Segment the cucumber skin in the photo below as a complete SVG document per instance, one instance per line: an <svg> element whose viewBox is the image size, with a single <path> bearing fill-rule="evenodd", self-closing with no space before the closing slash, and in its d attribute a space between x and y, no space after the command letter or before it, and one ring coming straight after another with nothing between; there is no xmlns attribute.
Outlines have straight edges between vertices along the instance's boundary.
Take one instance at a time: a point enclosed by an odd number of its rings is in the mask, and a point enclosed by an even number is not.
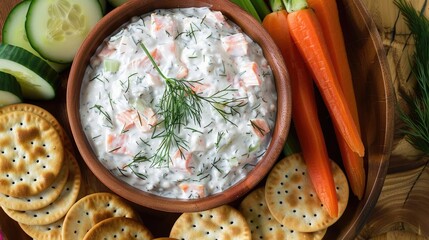
<svg viewBox="0 0 429 240"><path fill-rule="evenodd" d="M104 15L107 11L107 0L98 0L99 3L103 12Z"/></svg>
<svg viewBox="0 0 429 240"><path fill-rule="evenodd" d="M4 24L2 31L2 42L4 43L11 44L13 43L9 43L9 38L7 37L12 35L8 33L11 32L12 32L16 29L14 29L10 26L8 26L13 24L10 22L14 22L10 19L16 14L19 14L15 12L21 11L21 8L25 6L23 5L30 4L31 2L31 0L23 0L23 1L14 6L6 18Z"/></svg>
<svg viewBox="0 0 429 240"><path fill-rule="evenodd" d="M15 77L7 73L0 71L0 91L5 91L5 90L14 95L22 102L23 98L21 88L18 81L17 81ZM12 103L17 103L15 102L9 102ZM0 105L1 107L1 102Z"/></svg>
<svg viewBox="0 0 429 240"><path fill-rule="evenodd" d="M117 7L123 4L129 0L107 0L110 4L111 5L114 7Z"/></svg>
<svg viewBox="0 0 429 240"><path fill-rule="evenodd" d="M53 89L55 93L56 91L60 83L59 78L59 74L50 66L43 60L30 52L20 47L15 46L7 44L0 43L0 59L5 59L11 61L13 61L26 67L45 80ZM16 57L16 55L21 55L21 57ZM54 98L55 94L54 95L52 98ZM48 98L47 100L52 99Z"/></svg>

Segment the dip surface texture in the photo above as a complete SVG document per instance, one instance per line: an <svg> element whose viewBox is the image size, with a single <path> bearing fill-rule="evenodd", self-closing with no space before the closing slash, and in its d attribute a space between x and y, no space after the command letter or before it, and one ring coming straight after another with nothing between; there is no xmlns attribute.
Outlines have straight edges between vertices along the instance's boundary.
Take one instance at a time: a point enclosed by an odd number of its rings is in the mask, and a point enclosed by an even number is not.
<svg viewBox="0 0 429 240"><path fill-rule="evenodd" d="M243 33L241 29L218 12L205 8L185 8L160 10L134 18L107 39L92 58L85 74L80 97L80 114L83 128L96 156L111 173L138 189L169 198L194 199L218 193L230 187L245 177L259 161L267 149L275 123L277 99L273 75L260 47ZM159 109L165 99L164 94L167 89L166 78L172 81L180 81L202 99L200 118L185 117L184 123L174 127L174 135L165 124L165 114ZM177 138L166 148L160 147L169 135ZM167 156L159 161L161 151L167 152ZM181 107L177 100L169 106ZM168 93L172 95L176 91L170 88ZM150 55L143 50L144 45ZM227 114L220 114L219 109Z"/></svg>

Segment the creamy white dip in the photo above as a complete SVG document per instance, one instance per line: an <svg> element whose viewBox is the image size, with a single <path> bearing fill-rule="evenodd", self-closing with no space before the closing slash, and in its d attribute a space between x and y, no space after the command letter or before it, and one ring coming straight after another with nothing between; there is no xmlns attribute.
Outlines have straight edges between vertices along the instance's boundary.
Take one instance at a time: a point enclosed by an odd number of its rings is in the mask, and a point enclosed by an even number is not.
<svg viewBox="0 0 429 240"><path fill-rule="evenodd" d="M82 124L87 137L97 157L111 173L134 187L155 194L172 198L199 198L221 192L244 178L255 166L267 149L275 122L277 99L273 75L260 47L235 24L225 18L221 13L204 8L157 10L149 14L134 18L107 39L92 58L85 74L80 97L80 112ZM171 144L167 158L154 163L155 155L160 153L160 143L166 138L161 134L165 133L164 116L160 111L160 100L166 88L166 83L143 50L141 43L146 47L162 73L168 78L199 82L192 84L192 88L199 96L208 97L218 93L227 93L223 98L243 103L233 114L227 114L225 119L213 106L202 100L201 120L186 119L188 124L175 128L175 136L180 137L181 148ZM231 113L231 108L220 106L226 112ZM222 92L226 88L232 91Z"/></svg>

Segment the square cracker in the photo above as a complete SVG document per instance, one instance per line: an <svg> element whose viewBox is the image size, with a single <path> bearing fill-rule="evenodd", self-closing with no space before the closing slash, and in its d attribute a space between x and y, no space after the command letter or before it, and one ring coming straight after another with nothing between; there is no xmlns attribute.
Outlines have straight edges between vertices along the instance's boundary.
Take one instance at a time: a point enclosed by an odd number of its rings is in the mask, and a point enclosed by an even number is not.
<svg viewBox="0 0 429 240"><path fill-rule="evenodd" d="M214 239L230 240L234 239L241 240L250 240L251 236L250 229L245 219L239 211L228 205L222 205L222 206L211 209L205 211L188 213L184 213L177 219L172 228L170 233L170 237L184 240L205 239Z"/></svg>
<svg viewBox="0 0 429 240"><path fill-rule="evenodd" d="M64 156L64 152L60 137L55 129L46 120L34 113L19 111L15 111L0 115L0 192L15 197L24 197L38 194L50 186L55 180L59 173L62 166Z"/></svg>

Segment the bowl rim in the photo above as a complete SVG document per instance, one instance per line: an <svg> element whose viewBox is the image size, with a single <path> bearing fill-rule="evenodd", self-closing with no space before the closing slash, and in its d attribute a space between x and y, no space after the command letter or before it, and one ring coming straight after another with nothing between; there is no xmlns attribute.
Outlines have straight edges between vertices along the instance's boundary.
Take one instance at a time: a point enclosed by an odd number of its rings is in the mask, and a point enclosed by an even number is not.
<svg viewBox="0 0 429 240"><path fill-rule="evenodd" d="M244 11L234 4L228 1L204 0L176 1L172 0L148 0L144 1L132 0L114 9L103 17L95 26L84 41L78 51L72 64L67 84L66 99L67 113L72 134L81 156L88 167L101 182L112 191L128 200L144 207L167 212L184 212L204 210L232 202L245 194L255 187L265 177L280 155L287 137L291 121L291 96L289 76L282 57L278 48L269 35L263 28L261 24ZM104 39L115 31L139 12L140 15L161 8L173 8L192 6L206 6L214 10L219 10L230 20L241 26L245 23L253 26L244 32L248 35L264 49L264 54L270 65L274 75L277 94L277 112L275 126L269 146L265 154L248 174L256 177L246 177L224 191L198 199L179 199L163 197L140 190L115 177L95 156L82 128L79 113L81 84L85 70L90 58ZM81 63L85 63L83 68Z"/></svg>

